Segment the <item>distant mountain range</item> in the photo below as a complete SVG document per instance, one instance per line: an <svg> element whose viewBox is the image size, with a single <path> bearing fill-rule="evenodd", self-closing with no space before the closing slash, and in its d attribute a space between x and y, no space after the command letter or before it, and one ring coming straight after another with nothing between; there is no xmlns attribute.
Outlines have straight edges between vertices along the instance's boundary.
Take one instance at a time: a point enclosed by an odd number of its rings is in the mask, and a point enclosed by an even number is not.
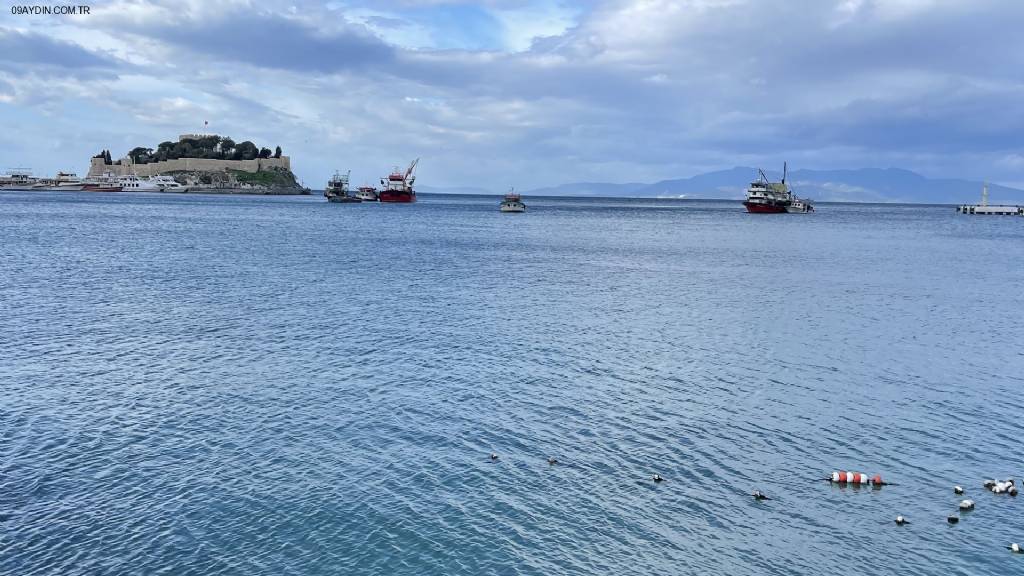
<svg viewBox="0 0 1024 576"><path fill-rule="evenodd" d="M795 170L789 173L787 181L799 196L821 201L854 202L949 203L978 203L983 182L960 179L932 179L908 170L893 168L882 169L866 168L851 170ZM705 173L688 178L664 180L652 184L581 182L522 191L523 196L663 197L681 197L697 199L742 199L747 185L757 177L757 169L749 167L735 167L731 169ZM1024 190L989 183L990 203L1024 204ZM421 191L428 192L466 194L498 194L505 192L478 188L449 188L421 186ZM781 172L767 171L768 177L775 181L780 180Z"/></svg>

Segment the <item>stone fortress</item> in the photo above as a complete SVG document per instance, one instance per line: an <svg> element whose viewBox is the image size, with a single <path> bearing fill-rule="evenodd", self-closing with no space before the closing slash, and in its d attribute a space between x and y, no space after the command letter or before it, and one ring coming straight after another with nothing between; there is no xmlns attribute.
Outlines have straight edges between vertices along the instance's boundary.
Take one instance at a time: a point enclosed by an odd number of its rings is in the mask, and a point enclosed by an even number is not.
<svg viewBox="0 0 1024 576"><path fill-rule="evenodd" d="M141 177L147 177L176 172L225 172L235 170L254 173L271 169L281 169L290 172L290 158L286 155L279 158L259 158L248 160L229 160L194 158L185 158L138 164L126 157L121 159L120 163L106 164L103 158L92 157L88 177L99 177L108 174L121 176L134 174ZM181 134L178 140L195 139L204 136L197 134Z"/></svg>

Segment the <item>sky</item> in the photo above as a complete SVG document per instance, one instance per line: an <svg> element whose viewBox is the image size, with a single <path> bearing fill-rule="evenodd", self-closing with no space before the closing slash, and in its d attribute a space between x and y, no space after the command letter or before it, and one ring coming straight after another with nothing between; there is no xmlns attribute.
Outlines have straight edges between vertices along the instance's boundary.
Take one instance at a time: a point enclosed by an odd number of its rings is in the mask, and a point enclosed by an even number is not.
<svg viewBox="0 0 1024 576"><path fill-rule="evenodd" d="M28 167L38 174L87 171L89 157L106 148L117 158L136 146L153 147L182 133L206 131L285 150L300 180L319 188L335 170L352 170L352 183L374 182L393 167L420 157L417 182L434 187L531 188L570 182L651 182L737 166L812 168L900 167L938 178L962 177L1024 187L1024 2L1017 0L479 0L363 0L323 2L270 2L185 0L86 2L89 15L20 15L6 2L0 17L0 168Z"/></svg>

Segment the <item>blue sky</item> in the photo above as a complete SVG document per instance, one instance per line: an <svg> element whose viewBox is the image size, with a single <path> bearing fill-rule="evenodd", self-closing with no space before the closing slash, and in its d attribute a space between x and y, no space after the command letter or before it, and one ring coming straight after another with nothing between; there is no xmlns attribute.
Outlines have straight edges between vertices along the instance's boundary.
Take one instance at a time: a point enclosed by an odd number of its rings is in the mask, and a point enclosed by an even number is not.
<svg viewBox="0 0 1024 576"><path fill-rule="evenodd" d="M171 2L94 2L89 16L0 15L0 163L0 168L31 167L38 173L85 170L88 157L107 147L117 157L136 145L150 146L202 128L270 147L281 144L299 177L316 188L336 169L353 170L353 182L373 182L391 167L421 156L419 183L437 186L534 187L573 181L655 181L740 165L816 168L903 167L934 177L964 177L1024 186L1024 43L1019 41L1024 5L1020 0L620 0L586 2L399 0L283 3L187 0Z"/></svg>

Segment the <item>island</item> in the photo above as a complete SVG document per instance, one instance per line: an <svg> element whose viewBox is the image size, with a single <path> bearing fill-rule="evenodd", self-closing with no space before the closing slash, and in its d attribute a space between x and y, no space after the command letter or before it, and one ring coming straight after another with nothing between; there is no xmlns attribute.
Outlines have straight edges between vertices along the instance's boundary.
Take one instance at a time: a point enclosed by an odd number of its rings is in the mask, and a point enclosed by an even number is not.
<svg viewBox="0 0 1024 576"><path fill-rule="evenodd" d="M309 194L310 190L300 185L291 170L289 157L283 155L280 145L273 150L258 147L251 141L236 143L233 139L213 134L181 134L177 142L164 141L155 148L135 147L124 157L115 161L107 149L92 157L88 176L92 179L133 175L143 178L168 175L183 187L168 191L197 193L254 194L281 195Z"/></svg>

